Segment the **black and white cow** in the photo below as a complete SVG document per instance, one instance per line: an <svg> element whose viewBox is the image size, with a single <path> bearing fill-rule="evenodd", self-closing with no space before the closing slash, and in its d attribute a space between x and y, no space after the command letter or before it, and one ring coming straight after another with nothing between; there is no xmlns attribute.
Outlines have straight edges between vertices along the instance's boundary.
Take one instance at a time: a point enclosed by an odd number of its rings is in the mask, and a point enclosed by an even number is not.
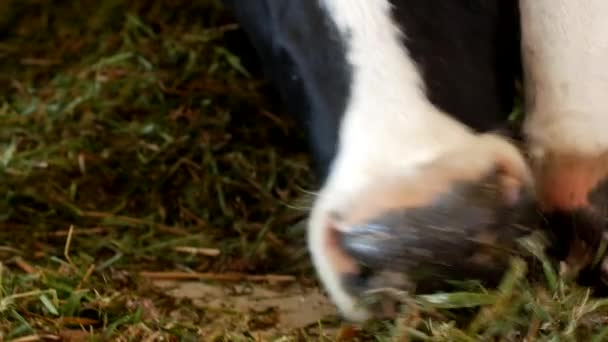
<svg viewBox="0 0 608 342"><path fill-rule="evenodd" d="M507 257L489 251L487 246L508 245L535 226L526 222L538 205L547 215L558 212L570 217L593 217L608 201L599 190L608 172L608 73L608 2L601 0L574 1L556 0L226 0L256 49L270 78L281 95L289 111L296 114L306 131L323 183L310 214L308 239L311 255L321 281L346 319L363 320L376 314L374 307L359 305L363 294L383 288L420 291L442 287L442 279L473 277L495 279L506 265ZM523 70L526 118L523 127L526 157L509 138L499 133L513 108L516 80Z"/></svg>

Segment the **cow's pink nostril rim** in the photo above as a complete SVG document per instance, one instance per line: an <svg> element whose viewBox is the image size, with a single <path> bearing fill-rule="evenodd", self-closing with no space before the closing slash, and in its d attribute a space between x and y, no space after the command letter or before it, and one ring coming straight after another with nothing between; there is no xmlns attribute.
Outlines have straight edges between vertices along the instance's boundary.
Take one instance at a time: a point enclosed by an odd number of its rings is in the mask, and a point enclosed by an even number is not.
<svg viewBox="0 0 608 342"><path fill-rule="evenodd" d="M339 215L333 214L329 216L325 230L325 242L324 247L330 262L337 273L341 275L346 274L358 274L360 270L359 266L354 258L350 257L342 247L341 244L341 235L344 234L343 229L349 229L339 218Z"/></svg>

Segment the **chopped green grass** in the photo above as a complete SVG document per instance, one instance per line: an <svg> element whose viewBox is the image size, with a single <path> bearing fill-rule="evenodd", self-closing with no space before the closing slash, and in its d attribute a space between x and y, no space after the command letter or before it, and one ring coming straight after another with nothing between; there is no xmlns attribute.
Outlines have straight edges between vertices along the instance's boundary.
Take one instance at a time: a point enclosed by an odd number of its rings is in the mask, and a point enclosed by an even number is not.
<svg viewBox="0 0 608 342"><path fill-rule="evenodd" d="M1 340L111 340L256 341L252 326L263 326L270 312L252 314L226 309L222 325L208 318L219 313L169 295L142 275L141 271L217 275L292 275L304 286L315 285L303 238L303 221L314 182L301 133L285 113L281 113L257 72L248 68L238 56L233 34L239 27L215 1L162 0L158 1L70 1L5 0L0 3L0 339ZM548 262L543 262L546 284L530 284L525 277L527 264L516 261L498 291L472 290L456 293L421 296L394 322L371 322L355 333L357 340L502 341L538 340L543 341L607 340L607 300L590 298L588 291L561 278ZM334 340L337 336L329 330L336 322L325 320L306 328L285 332L282 341L311 340Z"/></svg>
<svg viewBox="0 0 608 342"><path fill-rule="evenodd" d="M290 121L272 113L272 107L260 94L263 83L251 76L223 44L223 36L237 27L214 2L159 1L152 4L111 0L102 4L92 1L14 1L6 5L0 25L7 30L0 46L0 193L1 237L0 260L3 265L1 325L7 337L63 330L62 317L85 317L93 322L93 334L116 335L135 325L144 324L136 305L129 309L125 304L142 294L153 296L137 278L137 271L182 270L180 271L308 274L309 269L301 243L292 243L289 228L299 225L306 211L293 208L311 184L308 159L300 137ZM181 246L218 249L222 254L214 258L182 253L174 249ZM148 328L161 329L161 323Z"/></svg>

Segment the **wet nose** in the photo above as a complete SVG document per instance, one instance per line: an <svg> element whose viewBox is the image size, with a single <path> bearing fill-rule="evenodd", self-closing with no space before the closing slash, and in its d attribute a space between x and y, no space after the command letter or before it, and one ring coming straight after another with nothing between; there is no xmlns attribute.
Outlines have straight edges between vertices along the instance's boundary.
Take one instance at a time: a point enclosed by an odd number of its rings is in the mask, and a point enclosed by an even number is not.
<svg viewBox="0 0 608 342"><path fill-rule="evenodd" d="M452 281L477 280L488 286L495 286L508 266L511 256L522 253L516 240L538 228L539 217L533 193L522 189L515 201L507 201L491 178L481 182L456 185L450 192L439 195L433 202L423 207L394 209L382 213L367 221L351 225L338 232L338 246L360 266L361 273L343 280L353 292L360 293L380 288L394 288L421 293L447 289Z"/></svg>

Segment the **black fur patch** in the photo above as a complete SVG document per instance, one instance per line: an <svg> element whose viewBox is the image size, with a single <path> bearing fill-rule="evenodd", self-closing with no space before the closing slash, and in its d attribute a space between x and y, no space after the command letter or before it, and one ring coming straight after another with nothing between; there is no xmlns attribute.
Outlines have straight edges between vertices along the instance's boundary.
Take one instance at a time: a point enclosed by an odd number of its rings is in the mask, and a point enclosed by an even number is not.
<svg viewBox="0 0 608 342"><path fill-rule="evenodd" d="M404 43L421 71L427 88L427 96L432 103L465 124L479 131L489 131L504 125L513 108L515 91L515 78L521 74L519 39L519 19L517 2L512 0L392 0L395 20L399 23L405 35Z"/></svg>
<svg viewBox="0 0 608 342"><path fill-rule="evenodd" d="M339 126L349 98L351 79L351 68L345 58L345 40L317 1L283 0L267 0L245 1L231 0L226 2L233 10L242 27L246 31L259 55L267 75L274 84L288 110L297 117L300 124L306 131L318 174L322 180L326 177L330 163L335 158L338 136Z"/></svg>

